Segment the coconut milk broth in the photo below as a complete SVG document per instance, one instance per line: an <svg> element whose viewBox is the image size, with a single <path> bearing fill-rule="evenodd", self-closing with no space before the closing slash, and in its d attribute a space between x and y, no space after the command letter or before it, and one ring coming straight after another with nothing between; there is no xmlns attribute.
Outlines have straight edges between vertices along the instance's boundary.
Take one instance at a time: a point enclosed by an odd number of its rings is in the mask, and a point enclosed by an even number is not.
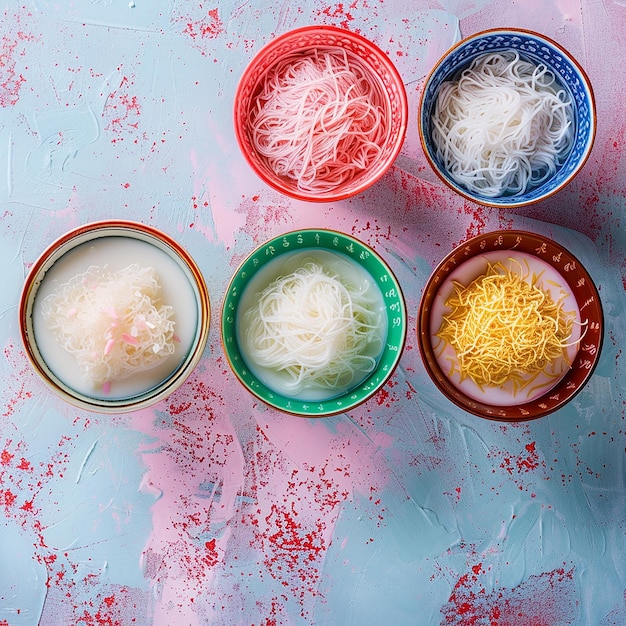
<svg viewBox="0 0 626 626"><path fill-rule="evenodd" d="M441 371L449 375L452 363L456 367L448 377L456 387L468 396L476 400L497 406L511 406L530 401L544 394L556 385L567 372L578 350L578 342L581 336L580 312L573 292L561 275L553 267L536 257L526 253L502 250L486 253L468 260L450 274L442 284L433 302L431 312L431 339ZM567 355L568 359L559 358L550 365L548 371L540 374L532 383L514 393L512 385L507 383L503 386L479 388L471 379L467 378L461 381L455 351L451 346L437 337L442 316L450 310L444 304L453 290L452 281L456 281L466 286L487 270L488 263L494 264L499 262L509 270L524 276L529 273L528 283L533 275L540 276L535 285L550 295L554 302L563 299L563 312L573 312L574 323L571 337L568 341Z"/></svg>
<svg viewBox="0 0 626 626"><path fill-rule="evenodd" d="M181 266L163 250L145 241L121 236L106 236L82 243L59 258L46 273L37 292L33 308L33 328L37 347L48 367L67 386L86 396L102 399L114 399L130 397L143 393L170 377L189 352L196 334L198 322L198 307L197 298L189 278ZM105 394L101 388L95 388L91 382L84 379L73 355L65 351L45 325L41 311L41 301L75 276L84 272L91 266L105 268L112 273L121 270L132 264L154 268L159 278L162 303L173 307L173 316L176 341L174 353L161 361L154 367L122 380L112 381L110 390Z"/></svg>
<svg viewBox="0 0 626 626"><path fill-rule="evenodd" d="M267 263L250 279L243 291L237 308L236 323L237 337L241 336L244 331L241 321L244 313L254 305L260 293L271 283L278 278L292 273L304 264L306 260L311 259L335 271L342 280L366 288L368 292L377 302L375 308L379 313L379 332L373 345L378 348L369 355L378 360L382 353L387 332L387 318L382 293L372 277L363 267L343 253L316 249L287 252ZM327 390L305 388L297 394L284 386L284 378L275 370L256 365L247 355L239 342L242 356L251 372L267 387L284 396L305 401L324 401L338 396L358 386L371 371L356 371L352 384Z"/></svg>

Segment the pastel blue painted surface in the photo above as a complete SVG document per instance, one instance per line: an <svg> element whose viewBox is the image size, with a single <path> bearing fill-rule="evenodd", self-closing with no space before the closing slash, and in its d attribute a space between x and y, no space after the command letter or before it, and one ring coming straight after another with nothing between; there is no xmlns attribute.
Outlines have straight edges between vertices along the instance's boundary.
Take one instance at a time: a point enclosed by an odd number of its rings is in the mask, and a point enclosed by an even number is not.
<svg viewBox="0 0 626 626"><path fill-rule="evenodd" d="M626 527L624 403L626 201L624 87L613 79L626 60L626 16L621 3L543 2L443 2L435 12L426 2L284 3L188 3L167 1L53 2L4 3L0 75L0 261L3 267L0 324L2 340L0 422L0 625L117 624L344 624L609 625L626 623L624 545ZM187 382L167 400L135 414L111 416L83 412L58 401L33 372L20 343L17 308L24 277L37 256L56 238L80 224L106 218L137 219L163 230L190 251L206 278L214 311L207 352ZM529 229L552 237L578 256L599 286L607 331L600 363L585 389L565 408L538 421L515 424L488 422L462 412L440 395L421 364L414 328L421 292L434 265L454 247L473 234L503 228ZM288 230L307 227L341 229L375 248L391 266L404 290L409 318L408 342L393 378L370 402L348 413L319 420L294 418L265 407L244 392L229 369L220 342L219 316L222 297L234 270L256 245ZM510 26L537 29L567 47L588 70L596 93L600 124L592 157L573 183L548 202L515 212L480 208L445 190L427 165L417 137L417 103L424 78L441 54L462 35L501 25L501 14ZM244 163L233 136L231 103L239 75L252 55L274 34L315 21L359 30L389 52L406 81L412 113L405 146L394 168L376 186L348 202L312 206L287 199L264 187Z"/></svg>

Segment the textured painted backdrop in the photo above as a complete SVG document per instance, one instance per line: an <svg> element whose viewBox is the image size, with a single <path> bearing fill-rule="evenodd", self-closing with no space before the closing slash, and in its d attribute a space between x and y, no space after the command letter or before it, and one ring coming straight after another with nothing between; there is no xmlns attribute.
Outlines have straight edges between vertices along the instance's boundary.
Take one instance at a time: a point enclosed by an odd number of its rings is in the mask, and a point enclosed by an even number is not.
<svg viewBox="0 0 626 626"><path fill-rule="evenodd" d="M270 625L293 624L557 626L626 624L625 333L626 87L626 3L622 0L447 0L261 1L121 0L5 0L0 3L0 263L2 270L0 305L0 625ZM79 224L105 218L137 219L167 232L191 252L207 279L213 306L210 341L201 363L180 390L153 408L113 417L75 410L52 396L29 368L18 335L17 302L28 267L52 240ZM606 345L593 379L570 405L540 421L512 425L484 421L460 411L443 398L425 374L416 345L415 318L422 289L434 265L466 237L498 228L523 228L549 235L575 252L598 283L606 316ZM402 363L388 384L368 403L349 413L320 420L297 419L266 408L241 391L224 358L218 336L222 294L238 263L261 241L293 228L323 226L343 230L374 246L393 268L404 288L411 327ZM417 105L424 77L442 53L461 36L499 25L536 29L567 47L587 70L595 88L600 125L592 156L574 183L551 200L517 212L486 209L462 200L439 185L426 163L417 136ZM405 146L393 169L373 188L351 201L311 206L282 197L261 184L238 152L231 123L233 94L241 72L254 53L275 34L308 23L334 24L362 33L385 49L401 71L411 103L411 121Z"/></svg>

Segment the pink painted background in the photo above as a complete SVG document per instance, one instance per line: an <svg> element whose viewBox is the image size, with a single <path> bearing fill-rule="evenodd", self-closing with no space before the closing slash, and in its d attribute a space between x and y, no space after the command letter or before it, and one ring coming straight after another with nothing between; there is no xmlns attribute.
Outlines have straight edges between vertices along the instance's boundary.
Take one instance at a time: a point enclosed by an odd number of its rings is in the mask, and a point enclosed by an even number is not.
<svg viewBox="0 0 626 626"><path fill-rule="evenodd" d="M218 2L161 0L5 0L0 6L0 263L2 270L0 305L0 625L340 625L610 626L626 624L626 379L624 375L626 260L626 86L626 4L622 1L399 0ZM167 232L190 252L206 277L212 304L212 325L206 353L188 381L169 398L148 409L116 417L84 412L55 398L31 370L20 341L16 306L28 268L51 241L81 223L110 218L135 219ZM605 311L606 339L599 366L585 389L565 409L525 425L491 423L462 412L441 396L426 374L417 347L415 328L420 293L434 265L466 237L501 228L521 228L546 234L572 250L597 282ZM220 302L235 267L263 240L298 227L328 227L350 233L375 248L391 266L403 287L409 313L409 336L398 370L374 399L349 413L319 420L294 418L264 407L240 387L223 356L219 332ZM592 157L572 184L547 202L515 211L485 209L456 197L439 183L424 158L417 134L417 106L426 73L458 38L487 28L508 26L535 29L570 49L588 73L595 89L599 126ZM359 32L386 50L401 72L409 94L411 117L405 145L392 170L371 189L351 200L325 205L292 201L262 185L239 154L232 126L232 100L239 76L254 53L277 33L310 23L333 24Z"/></svg>

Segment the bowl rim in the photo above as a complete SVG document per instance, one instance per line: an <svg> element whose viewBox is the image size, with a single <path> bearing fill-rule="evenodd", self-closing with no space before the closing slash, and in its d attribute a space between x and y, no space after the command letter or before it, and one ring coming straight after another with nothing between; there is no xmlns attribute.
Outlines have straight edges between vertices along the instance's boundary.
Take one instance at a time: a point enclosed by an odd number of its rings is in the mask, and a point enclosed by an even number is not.
<svg viewBox="0 0 626 626"><path fill-rule="evenodd" d="M370 400L388 381L399 364L406 342L408 321L406 304L400 284L391 268L379 253L366 243L349 234L328 228L305 228L287 231L269 239L257 246L246 256L233 273L224 292L221 316L221 338L223 352L234 376L248 393L268 407L290 415L306 418L322 418L348 412ZM389 286L388 293L384 292L384 287L377 283L385 301L385 313L389 320L391 307L398 317L397 339L391 346L389 342L389 328L381 359L388 354L389 363L381 370L380 365L356 386L338 396L321 401L315 400L307 401L290 398L272 390L249 371L239 349L236 334L236 321L237 305L249 278L245 276L249 266L254 269L256 256L280 245L281 251L274 258L299 248L291 247L291 240L303 236L303 242L309 239L315 240L316 235L338 238L353 253L364 254L377 265ZM323 243L318 249L344 254L343 249L330 247ZM242 375L239 367L234 364L234 358L240 361L251 384ZM309 243L299 249L304 250L316 249ZM243 280L240 291L236 291L236 284ZM358 263L358 258L347 255ZM359 264L370 273L363 264Z"/></svg>
<svg viewBox="0 0 626 626"><path fill-rule="evenodd" d="M170 236L154 227L130 220L116 219L95 221L73 228L51 242L37 258L30 268L21 291L18 308L20 335L29 362L46 386L67 403L76 407L105 414L127 413L151 406L167 397L182 385L202 357L208 339L211 307L208 289L199 267L187 251ZM121 236L139 240L155 246L179 264L183 270L188 270L190 282L197 300L198 310L198 322L195 335L185 358L164 381L138 394L108 400L78 393L59 378L46 364L36 345L33 327L32 310L37 292L47 273L54 263L78 245L106 236Z"/></svg>
<svg viewBox="0 0 626 626"><path fill-rule="evenodd" d="M319 203L325 203L344 200L359 194L371 187L381 179L396 160L404 144L408 127L409 113L408 97L402 76L390 57L376 44L359 33L331 25L316 25L312 24L295 28L277 35L255 52L248 62L238 82L233 101L233 123L236 139L244 159L259 178L272 189L296 200ZM332 190L321 195L313 195L280 183L278 177L274 178L258 167L250 155L243 139L244 131L238 120L238 111L240 107L244 85L250 80L255 68L264 57L280 46L283 42L310 32L321 32L336 35L353 41L366 48L378 57L393 77L394 82L398 87L400 102L399 108L401 117L399 131L386 166L381 168L378 174L354 190L336 192Z"/></svg>
<svg viewBox="0 0 626 626"><path fill-rule="evenodd" d="M418 310L417 338L421 357L425 368L431 380L443 395L454 404L465 411L485 419L504 422L521 422L541 418L565 406L586 386L597 366L601 355L605 332L602 302L596 285L584 266L575 255L553 239L535 232L514 229L490 231L470 238L455 247L436 265L424 287ZM523 239L536 246L536 250L547 257L538 257L556 270L572 290L580 309L581 302L574 289L583 289L590 298L581 304L591 306L594 313L585 343L580 345L572 363L573 367L580 359L580 370L586 370L580 381L571 388L574 367L554 386L537 398L525 403L502 406L491 405L468 397L453 384L439 366L431 343L430 316L431 306L446 278L454 269L461 266L464 258L471 259L496 249L514 251ZM572 284L566 275L569 271L583 284ZM573 268L565 272L555 265L557 259L565 267ZM584 363L581 352L589 352L588 363ZM530 252L526 249L518 248L523 252Z"/></svg>
<svg viewBox="0 0 626 626"><path fill-rule="evenodd" d="M597 110L593 86L586 71L578 60L563 46L553 39L546 35L529 29L514 27L499 27L482 30L467 36L455 43L443 54L425 77L418 105L418 132L423 152L432 170L445 185L465 199L481 205L494 208L511 209L532 205L552 197L568 185L580 172L590 157L594 145L597 132ZM564 56L580 75L581 81L589 98L590 110L590 132L583 156L568 177L552 190L539 197L519 202L514 201L515 196L510 196L513 201L505 202L497 202L488 198L478 198L462 186L447 178L440 170L427 146L423 120L424 101L427 90L434 76L450 55L460 48L473 41L497 33L512 35L522 35L534 38L557 51Z"/></svg>

